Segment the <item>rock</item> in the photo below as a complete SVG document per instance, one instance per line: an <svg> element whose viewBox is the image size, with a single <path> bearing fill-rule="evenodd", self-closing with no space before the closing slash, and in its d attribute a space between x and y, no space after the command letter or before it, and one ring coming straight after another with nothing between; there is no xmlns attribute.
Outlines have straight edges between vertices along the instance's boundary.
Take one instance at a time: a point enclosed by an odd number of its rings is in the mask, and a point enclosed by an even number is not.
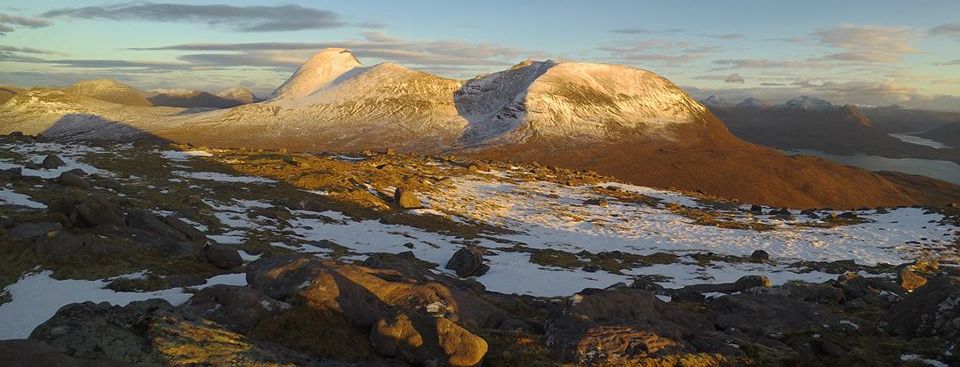
<svg viewBox="0 0 960 367"><path fill-rule="evenodd" d="M167 239L181 241L186 239L185 235L179 231L168 225L156 214L149 210L134 210L126 216L125 222L128 226L157 234Z"/></svg>
<svg viewBox="0 0 960 367"><path fill-rule="evenodd" d="M205 240L206 238L205 234L192 225L174 216L170 215L163 218L163 221L168 225L182 234L189 240L194 241L198 241Z"/></svg>
<svg viewBox="0 0 960 367"><path fill-rule="evenodd" d="M717 327L724 330L734 329L744 331L751 335L764 336L776 332L783 333L816 330L832 326L837 326L838 322L832 314L821 306L780 295L769 295L737 294L717 298L708 303L710 318Z"/></svg>
<svg viewBox="0 0 960 367"><path fill-rule="evenodd" d="M704 317L680 307L660 301L651 292L625 288L620 288L579 296L566 307L548 320L547 341L551 350L561 358L561 362L583 365L641 365L645 358L682 355L693 350L686 336L695 337L715 330L712 323Z"/></svg>
<svg viewBox="0 0 960 367"><path fill-rule="evenodd" d="M11 238L15 239L32 240L50 235L52 232L56 232L62 230L62 224L54 222L29 222L18 224L7 232L7 235Z"/></svg>
<svg viewBox="0 0 960 367"><path fill-rule="evenodd" d="M395 189L394 202L399 208L404 209L414 209L421 208L422 206L421 202L413 192L402 188Z"/></svg>
<svg viewBox="0 0 960 367"><path fill-rule="evenodd" d="M30 367L45 366L68 367L119 367L127 365L118 362L106 360L86 360L69 356L58 350L42 342L31 340L0 340L0 366L11 367Z"/></svg>
<svg viewBox="0 0 960 367"><path fill-rule="evenodd" d="M163 310L169 311L174 308L164 300L155 299L141 302L134 302L124 307L113 306L106 302L100 303L87 302L67 305L63 307L50 319L37 327L30 335L30 339L45 342L61 351L68 352L75 357L87 359L110 359L130 363L159 363L157 354L149 348L147 340L131 328L135 325L140 325L144 316Z"/></svg>
<svg viewBox="0 0 960 367"><path fill-rule="evenodd" d="M753 204L755 205L751 205L750 210L751 212L759 214L763 212L763 207L759 205Z"/></svg>
<svg viewBox="0 0 960 367"><path fill-rule="evenodd" d="M318 309L335 311L360 326L369 327L386 315L388 310L399 310L411 316L419 314L434 316L444 316L455 322L468 327L494 328L507 318L504 312L476 295L477 290L458 280L450 278L450 286L438 282L438 277L426 269L418 270L423 273L409 273L405 270L385 269L375 269L305 256L278 256L259 260L247 265L247 279L249 286L260 290L272 298L292 304L305 302ZM403 269L412 264L408 262L396 269Z"/></svg>
<svg viewBox="0 0 960 367"><path fill-rule="evenodd" d="M122 216L116 208L114 204L104 197L99 195L90 195L79 200L72 198L62 198L54 199L48 206L48 213L66 226L86 228L91 228L99 226L114 225L119 225L123 223Z"/></svg>
<svg viewBox="0 0 960 367"><path fill-rule="evenodd" d="M483 263L483 249L478 247L469 246L460 249L456 252L447 263L445 267L447 269L454 270L459 277L480 276L487 272L490 268Z"/></svg>
<svg viewBox="0 0 960 367"><path fill-rule="evenodd" d="M766 251L762 250L755 250L755 251L751 253L750 258L752 262L764 262L768 261L770 257L768 253Z"/></svg>
<svg viewBox="0 0 960 367"><path fill-rule="evenodd" d="M205 257L210 264L223 269L231 269L243 265L243 260L238 250L228 245L213 243L208 243L204 248L204 253Z"/></svg>
<svg viewBox="0 0 960 367"><path fill-rule="evenodd" d="M606 199L602 198L590 198L592 199L588 199L583 202L584 205L591 205L603 207L608 207L609 203Z"/></svg>
<svg viewBox="0 0 960 367"><path fill-rule="evenodd" d="M53 154L50 154L45 157L40 166L45 169L55 169L63 166L67 164L58 156Z"/></svg>
<svg viewBox="0 0 960 367"><path fill-rule="evenodd" d="M486 341L445 318L427 318L413 319L402 312L380 319L371 329L371 340L377 353L391 357L399 357L420 365L476 366L480 365L488 348Z"/></svg>
<svg viewBox="0 0 960 367"><path fill-rule="evenodd" d="M739 278L735 283L701 284L686 286L678 290L672 291L675 293L680 293L684 291L691 291L699 293L705 293L714 292L727 293L742 292L752 288L760 287L767 288L771 287L771 282L768 277L760 275L749 275Z"/></svg>
<svg viewBox="0 0 960 367"><path fill-rule="evenodd" d="M904 269L899 273L898 282L902 288L908 292L912 292L919 288L923 286L927 283L927 279L923 276L919 275L912 270L908 268Z"/></svg>
<svg viewBox="0 0 960 367"><path fill-rule="evenodd" d="M261 320L290 308L290 305L273 299L254 289L246 287L223 285L217 285L202 289L192 296L189 301L180 307L184 311L227 327L234 332L246 333L253 329Z"/></svg>
<svg viewBox="0 0 960 367"><path fill-rule="evenodd" d="M68 172L64 172L58 177L57 182L64 186L76 188L84 190L91 190L92 186L81 177L75 174Z"/></svg>
<svg viewBox="0 0 960 367"><path fill-rule="evenodd" d="M760 287L765 288L770 288L772 284L769 278L765 276L759 275L748 275L740 278L734 283L734 289L737 291L743 291L752 288Z"/></svg>
<svg viewBox="0 0 960 367"><path fill-rule="evenodd" d="M796 282L789 282L782 287L788 291L791 298L796 298L804 301L835 305L843 303L845 299L843 291L839 288L829 284L815 284Z"/></svg>
<svg viewBox="0 0 960 367"><path fill-rule="evenodd" d="M483 162L477 161L469 165L468 168L470 171L485 172L489 172L491 169L489 165Z"/></svg>
<svg viewBox="0 0 960 367"><path fill-rule="evenodd" d="M885 318L889 323L894 331L901 335L913 337L919 337L938 336L950 338L960 337L960 277L940 276L929 279L926 285L904 297L903 301L892 305Z"/></svg>

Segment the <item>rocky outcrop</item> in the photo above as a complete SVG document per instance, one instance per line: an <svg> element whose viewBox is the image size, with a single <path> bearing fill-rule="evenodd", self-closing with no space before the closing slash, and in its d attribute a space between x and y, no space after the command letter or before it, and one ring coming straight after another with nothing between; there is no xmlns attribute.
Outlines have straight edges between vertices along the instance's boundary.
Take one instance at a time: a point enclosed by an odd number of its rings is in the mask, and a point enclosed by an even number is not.
<svg viewBox="0 0 960 367"><path fill-rule="evenodd" d="M950 338L960 337L960 278L948 276L940 276L931 279L922 287L905 297L903 301L893 306L887 314L886 318L897 333L908 336L923 337L939 336Z"/></svg>

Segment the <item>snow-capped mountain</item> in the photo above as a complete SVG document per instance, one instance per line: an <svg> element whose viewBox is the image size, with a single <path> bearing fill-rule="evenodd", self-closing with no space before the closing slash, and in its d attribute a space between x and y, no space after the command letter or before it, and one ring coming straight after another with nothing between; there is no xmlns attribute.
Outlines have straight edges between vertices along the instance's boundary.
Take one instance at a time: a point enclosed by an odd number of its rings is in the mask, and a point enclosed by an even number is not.
<svg viewBox="0 0 960 367"><path fill-rule="evenodd" d="M464 81L445 78L389 63L365 67L346 49L326 49L312 57L265 101L219 110L201 112L173 108L125 106L63 91L33 91L18 94L0 109L0 132L19 131L56 137L128 139L132 135L151 135L174 141L215 146L235 146L312 151L354 151L381 149L430 154L453 153L477 158L538 163L562 167L591 170L642 185L675 188L770 205L801 207L845 207L914 204L919 200L908 189L912 183L811 158L786 157L773 150L746 143L730 134L723 122L683 90L656 73L627 66L579 62L525 61L509 69ZM820 108L825 104L809 98L795 104L805 108Z"/></svg>
<svg viewBox="0 0 960 367"><path fill-rule="evenodd" d="M235 87L233 88L229 88L216 93L216 96L229 100L240 102L240 104L247 104L257 102L258 100L257 98L251 90L245 87Z"/></svg>
<svg viewBox="0 0 960 367"><path fill-rule="evenodd" d="M711 95L699 101L704 105L710 107L719 107L724 108L733 106L733 103L730 102L722 97L715 95Z"/></svg>
<svg viewBox="0 0 960 367"><path fill-rule="evenodd" d="M822 112L831 110L838 107L828 101L818 98L806 96L801 96L792 99L784 103L783 108L789 108L810 111L817 111Z"/></svg>
<svg viewBox="0 0 960 367"><path fill-rule="evenodd" d="M735 107L741 109L764 109L768 108L768 105L759 99L753 97L749 97L744 100L736 105Z"/></svg>

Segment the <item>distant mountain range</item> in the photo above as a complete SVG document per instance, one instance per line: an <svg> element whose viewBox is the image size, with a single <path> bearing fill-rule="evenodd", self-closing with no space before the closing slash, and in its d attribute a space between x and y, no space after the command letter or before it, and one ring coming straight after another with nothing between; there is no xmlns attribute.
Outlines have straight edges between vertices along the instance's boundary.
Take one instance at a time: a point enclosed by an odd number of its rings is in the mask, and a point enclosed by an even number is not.
<svg viewBox="0 0 960 367"><path fill-rule="evenodd" d="M752 98L737 104L730 103L716 96L711 96L702 100L727 126L734 135L751 142L781 149L811 149L829 153L847 155L858 153L895 158L913 158L943 160L960 162L960 149L940 149L906 142L891 135L895 133L908 133L944 143L952 147L959 147L955 143L960 137L960 113L939 112L895 107L862 107L854 105L837 105L822 99L804 96L792 99L782 104L769 105Z"/></svg>
<svg viewBox="0 0 960 367"><path fill-rule="evenodd" d="M64 139L95 139L128 140L148 135L195 144L316 151L357 151L372 149L431 154L453 154L482 159L528 162L594 171L636 184L692 191L749 202L792 207L840 207L905 205L949 201L960 197L960 187L925 178L866 171L811 157L792 157L736 138L712 112L670 81L651 72L627 66L578 62L524 61L508 69L465 81L445 78L390 63L364 66L346 49L326 49L313 56L265 101L209 111L143 105L129 90L110 86L116 97L100 93L75 93L68 89L31 89L18 92L0 107L0 132L19 131ZM816 100L799 100L790 106L820 113L824 105ZM766 109L757 100L743 105ZM864 121L854 119L845 123L863 127Z"/></svg>

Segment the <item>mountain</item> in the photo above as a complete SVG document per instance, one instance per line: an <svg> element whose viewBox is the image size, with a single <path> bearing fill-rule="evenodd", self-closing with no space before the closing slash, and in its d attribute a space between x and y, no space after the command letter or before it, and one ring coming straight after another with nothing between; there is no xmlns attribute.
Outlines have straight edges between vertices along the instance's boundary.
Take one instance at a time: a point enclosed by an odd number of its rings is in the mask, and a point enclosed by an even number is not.
<svg viewBox="0 0 960 367"><path fill-rule="evenodd" d="M956 122L954 123L946 124L918 135L922 137L942 143L955 149L960 149L960 122Z"/></svg>
<svg viewBox="0 0 960 367"><path fill-rule="evenodd" d="M102 79L96 80L81 81L65 89L67 92L75 95L87 97L118 104L133 106L150 106L152 105L144 93L134 88L116 81L108 79Z"/></svg>
<svg viewBox="0 0 960 367"><path fill-rule="evenodd" d="M229 108L245 104L245 102L236 99L226 98L203 91L185 90L159 90L147 98L153 106L161 106L191 108ZM239 98L247 98L244 95Z"/></svg>
<svg viewBox="0 0 960 367"><path fill-rule="evenodd" d="M710 107L729 107L734 105L727 100L722 97L715 95L711 95L706 98L699 101L704 105Z"/></svg>
<svg viewBox="0 0 960 367"><path fill-rule="evenodd" d="M782 108L816 112L825 112L833 110L836 107L832 103L825 100L813 97L801 96L785 102L782 106Z"/></svg>
<svg viewBox="0 0 960 367"><path fill-rule="evenodd" d="M235 87L219 91L221 92L216 93L216 96L229 100L236 101L240 104L246 104L253 103L258 101L258 99L250 89L243 87Z"/></svg>
<svg viewBox="0 0 960 367"><path fill-rule="evenodd" d="M766 109L770 107L762 101L754 97L750 97L737 104L735 107L741 109Z"/></svg>
<svg viewBox="0 0 960 367"><path fill-rule="evenodd" d="M912 133L929 131L945 125L956 123L960 123L960 113L954 112L931 111L912 108L907 108L896 106L882 106L884 107L864 108L863 111L870 118L874 126L885 131L892 133Z"/></svg>
<svg viewBox="0 0 960 367"><path fill-rule="evenodd" d="M22 98L12 108L0 107L0 120L7 118L4 129L58 136L103 136L126 139L135 131L173 141L207 145L316 151L357 151L372 149L429 154L453 154L475 158L534 163L595 171L637 184L692 191L749 202L796 207L845 207L913 204L956 199L960 190L934 194L915 189L926 179L904 180L807 157L787 157L774 150L747 143L732 135L721 120L672 82L649 71L626 66L578 62L526 61L506 70L463 81L441 77L389 63L365 67L347 49L327 49L310 58L265 101L227 109L201 112L96 105L83 98L70 101L68 108L53 112L37 105L46 97ZM70 127L95 117L97 123L84 122L81 129ZM820 106L808 100L798 106Z"/></svg>
<svg viewBox="0 0 960 367"><path fill-rule="evenodd" d="M0 86L0 105L4 104L12 98L18 93L22 92L22 89L14 87Z"/></svg>

